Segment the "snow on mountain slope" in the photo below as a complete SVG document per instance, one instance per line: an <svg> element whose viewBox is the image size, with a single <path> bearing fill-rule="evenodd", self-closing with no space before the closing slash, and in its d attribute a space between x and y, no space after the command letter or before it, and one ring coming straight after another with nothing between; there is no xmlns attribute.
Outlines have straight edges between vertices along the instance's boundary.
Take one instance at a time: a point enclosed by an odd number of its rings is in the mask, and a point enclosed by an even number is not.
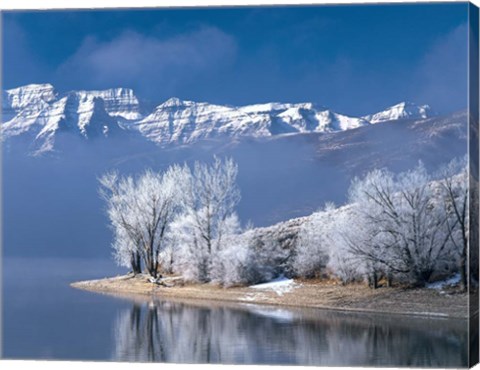
<svg viewBox="0 0 480 370"><path fill-rule="evenodd" d="M48 107L49 103L55 100L57 96L53 86L49 84L32 84L26 86L4 91L2 93L2 121L6 123L2 127L2 134L5 136L13 136L21 134L30 130L32 125L36 124L36 120L41 112Z"/></svg>
<svg viewBox="0 0 480 370"><path fill-rule="evenodd" d="M341 131L359 127L370 124L366 120L343 115L318 107L311 103L289 104L274 103L237 107L224 106L180 100L174 97L156 108L155 112L136 123L139 131L149 139L159 144L178 143L192 143L202 139L224 137L267 137L281 134L311 132L328 132Z"/></svg>
<svg viewBox="0 0 480 370"><path fill-rule="evenodd" d="M83 137L87 138L100 132L108 133L108 125L115 121L105 111L103 101L91 95L85 95L73 93L55 102L39 115L40 124L42 128L37 137L41 137L50 132L54 132L63 128L66 129L68 128L78 130Z"/></svg>
<svg viewBox="0 0 480 370"><path fill-rule="evenodd" d="M106 137L114 131L119 129L118 125L115 119L106 112L104 101L96 97L92 94L70 93L69 95L55 102L42 112L38 118L38 123L42 128L35 138L35 143L36 153L42 153L48 151L54 150L54 146L57 132L68 131L77 132L86 139L93 138L101 136Z"/></svg>
<svg viewBox="0 0 480 370"><path fill-rule="evenodd" d="M287 104L275 102L271 102L273 103L255 104L239 107L240 110L246 113L253 114L257 115L262 113L267 114L268 114L272 112L278 112L283 111L293 106L293 104Z"/></svg>
<svg viewBox="0 0 480 370"><path fill-rule="evenodd" d="M327 132L342 131L359 127L370 124L365 119L350 117L327 110L317 111L313 106L305 104L299 104L299 105L291 107L278 115L281 120L294 128L299 132Z"/></svg>
<svg viewBox="0 0 480 370"><path fill-rule="evenodd" d="M183 101L177 98L172 98L157 107L153 113L137 123L138 130L147 138L159 144L178 143L182 144L195 142L203 139L224 136L230 137L247 136L259 137L272 135L269 130L271 122L261 115L248 114L239 109L232 107L187 101Z"/></svg>
<svg viewBox="0 0 480 370"><path fill-rule="evenodd" d="M128 120L137 120L143 118L141 104L139 100L135 95L132 89L124 88L113 88L113 89L94 91L79 91L78 94L86 97L87 95L100 98L104 101L105 109L111 116L122 117Z"/></svg>
<svg viewBox="0 0 480 370"><path fill-rule="evenodd" d="M20 136L31 140L37 154L54 150L55 136L61 132L71 132L85 138L105 136L114 129L126 135L131 135L132 131L140 134L150 141L161 146L176 144L191 144L208 139L223 139L228 140L246 137L256 138L309 132L324 133L344 131L391 120L427 118L430 114L429 106L418 106L411 103L400 103L381 112L363 117L354 117L334 112L322 106L311 103L266 103L238 107L181 100L177 98L172 98L159 105L149 114L144 103L140 101L131 89L122 88L88 91L75 91L59 95L51 84L32 84L2 92L2 140Z"/></svg>
<svg viewBox="0 0 480 370"><path fill-rule="evenodd" d="M4 91L2 104L3 108L12 110L16 112L22 109L34 108L38 104L42 102L48 103L49 102L54 101L57 95L53 86L49 84L32 84Z"/></svg>
<svg viewBox="0 0 480 370"><path fill-rule="evenodd" d="M70 132L78 134L86 139L100 136L107 137L111 132L119 129L116 119L106 112L104 100L95 96L95 94L87 94L80 92L72 92L57 100L52 100L52 95L46 94L44 90L37 89L25 94L12 95L13 108L24 106L14 117L2 125L2 139L6 139L24 134L28 134L31 139L31 145L34 154L40 154L54 150L57 134L61 132Z"/></svg>
<svg viewBox="0 0 480 370"><path fill-rule="evenodd" d="M403 102L388 108L386 110L370 115L363 117L366 120L373 124L395 120L404 119L424 119L432 116L430 107L427 105L417 105L413 103L407 102Z"/></svg>

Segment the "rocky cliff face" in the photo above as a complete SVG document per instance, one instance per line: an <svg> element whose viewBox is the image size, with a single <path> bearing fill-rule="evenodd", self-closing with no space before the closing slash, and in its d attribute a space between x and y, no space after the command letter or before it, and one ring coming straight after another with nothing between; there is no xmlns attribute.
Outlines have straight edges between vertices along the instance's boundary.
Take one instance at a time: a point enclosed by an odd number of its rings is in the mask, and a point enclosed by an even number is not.
<svg viewBox="0 0 480 370"><path fill-rule="evenodd" d="M110 115L114 117L121 117L128 120L140 120L143 116L143 109L141 103L134 93L132 89L124 88L116 88L100 91L80 91L78 94L85 97L94 97L103 100L105 111Z"/></svg>

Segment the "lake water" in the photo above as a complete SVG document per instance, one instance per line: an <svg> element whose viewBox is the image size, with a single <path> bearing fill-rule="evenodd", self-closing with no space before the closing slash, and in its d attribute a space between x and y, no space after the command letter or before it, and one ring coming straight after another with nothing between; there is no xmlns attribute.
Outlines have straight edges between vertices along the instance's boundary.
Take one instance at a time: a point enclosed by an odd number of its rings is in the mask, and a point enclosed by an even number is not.
<svg viewBox="0 0 480 370"><path fill-rule="evenodd" d="M4 258L3 263L3 357L10 359L40 359L173 362L180 363L270 364L358 366L461 367L467 366L467 352L468 336L466 320L344 313L309 309L289 309L252 305L233 305L198 303L185 304L146 297L132 300L77 290L69 287L70 282L113 275L121 272L109 261Z"/></svg>

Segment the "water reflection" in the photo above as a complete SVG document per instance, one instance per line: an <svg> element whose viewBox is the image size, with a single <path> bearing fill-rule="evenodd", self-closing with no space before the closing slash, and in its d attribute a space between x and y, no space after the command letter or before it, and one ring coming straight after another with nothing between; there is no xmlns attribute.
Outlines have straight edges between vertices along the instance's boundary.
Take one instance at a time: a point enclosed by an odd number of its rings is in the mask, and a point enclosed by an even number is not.
<svg viewBox="0 0 480 370"><path fill-rule="evenodd" d="M166 301L137 302L130 309L120 312L115 325L115 346L113 358L118 361L144 361L190 363L271 364L358 366L376 365L381 366L456 367L466 366L468 334L466 320L427 319L418 317L353 314L316 310L291 310L251 305L238 306L189 304Z"/></svg>

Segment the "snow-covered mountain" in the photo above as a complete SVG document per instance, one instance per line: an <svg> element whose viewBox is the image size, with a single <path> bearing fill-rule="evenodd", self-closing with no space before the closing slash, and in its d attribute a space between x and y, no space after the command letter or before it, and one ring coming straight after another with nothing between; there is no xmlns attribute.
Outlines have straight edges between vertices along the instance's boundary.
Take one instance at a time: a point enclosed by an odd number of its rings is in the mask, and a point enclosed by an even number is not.
<svg viewBox="0 0 480 370"><path fill-rule="evenodd" d="M127 120L134 120L141 119L143 110L142 106L139 100L135 95L132 89L124 88L116 88L100 91L80 91L78 94L85 97L90 96L102 99L104 102L105 109L108 114L115 117L121 117Z"/></svg>
<svg viewBox="0 0 480 370"><path fill-rule="evenodd" d="M49 107L49 103L55 102L57 94L51 84L40 85L35 84L4 91L2 93L2 122L4 123L2 126L3 135L13 136L21 134L30 130L31 126L35 125L38 115Z"/></svg>
<svg viewBox="0 0 480 370"><path fill-rule="evenodd" d="M4 91L2 105L2 141L17 136L26 136L31 142L31 152L36 155L55 150L58 135L62 133L75 133L86 139L98 137L107 137L116 131L120 131L117 121L105 108L108 101L97 95L99 92L88 93L84 92L71 92L63 96L59 96L51 85L29 85L20 88Z"/></svg>
<svg viewBox="0 0 480 370"><path fill-rule="evenodd" d="M147 107L134 93L131 89L119 88L96 91L74 91L64 94L57 93L51 84L31 84L2 92L2 140L8 140L15 137L26 137L31 143L32 153L40 154L57 150L59 134L69 132L85 139L92 139L98 137L108 137L113 134L122 135L140 135L153 142L162 146L174 144L192 144L205 139L233 139L245 137L261 138L281 135L313 132L322 133L344 131L370 125L393 120L427 118L431 114L428 106L418 106L411 103L401 103L380 112L362 117L354 117L334 112L324 107L311 103L297 103L293 104L273 103L251 105L237 107L181 100L173 97L149 112Z"/></svg>
<svg viewBox="0 0 480 370"><path fill-rule="evenodd" d="M429 106L427 105L420 105L420 106L410 102L402 102L380 112L370 115L364 116L363 118L373 124L396 120L403 119L424 119L429 117L433 115Z"/></svg>
<svg viewBox="0 0 480 370"><path fill-rule="evenodd" d="M107 137L116 131L120 131L117 120L106 112L105 101L91 94L87 94L72 92L52 104L46 109L40 113L37 120L40 131L36 134L34 142L34 148L36 153L42 153L54 150L57 137L59 133L66 132L72 132L77 133L86 139L101 137Z"/></svg>
<svg viewBox="0 0 480 370"><path fill-rule="evenodd" d="M183 101L177 98L172 98L157 107L153 113L134 124L142 134L150 140L160 144L183 143L193 143L202 139L224 137L267 137L284 134L315 132L335 132L356 128L371 124L366 119L339 114L320 106L309 103L288 104L274 103L243 106L239 107L218 105L188 101Z"/></svg>

